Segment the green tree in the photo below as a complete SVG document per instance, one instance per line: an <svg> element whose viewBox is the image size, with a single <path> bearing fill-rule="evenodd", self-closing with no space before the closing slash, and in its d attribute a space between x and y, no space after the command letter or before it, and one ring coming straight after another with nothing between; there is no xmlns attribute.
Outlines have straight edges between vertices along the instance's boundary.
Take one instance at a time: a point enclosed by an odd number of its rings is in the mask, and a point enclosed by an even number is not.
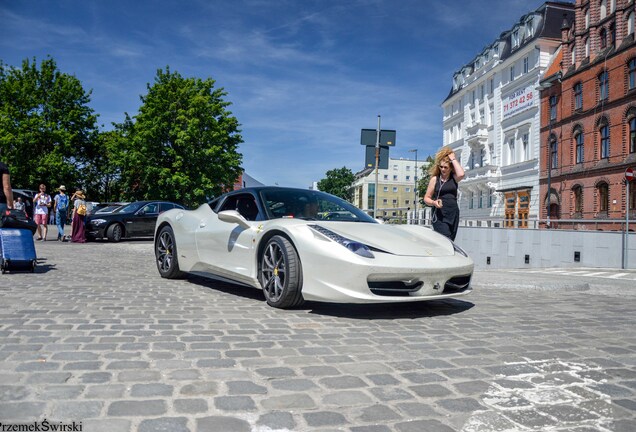
<svg viewBox="0 0 636 432"><path fill-rule="evenodd" d="M351 187L355 179L355 176L349 168L343 167L330 170L326 172L326 178L322 179L318 182L318 190L326 192L338 196L348 201L352 200L353 192Z"/></svg>
<svg viewBox="0 0 636 432"><path fill-rule="evenodd" d="M429 155L426 160L426 163L420 167L421 173L418 179L418 203L422 206L426 205L424 202L424 197L429 184L431 178L429 170L430 166L434 163L434 159Z"/></svg>
<svg viewBox="0 0 636 432"><path fill-rule="evenodd" d="M10 166L13 186L36 189L40 182L48 184L50 191L62 183L69 185L85 185L94 173L92 167L97 151L95 140L97 129L96 123L97 117L89 106L91 92L86 92L77 78L59 71L54 60L49 57L38 65L36 59L23 61L21 69L4 65L0 60L0 157ZM90 198L92 191L88 190Z"/></svg>
<svg viewBox="0 0 636 432"><path fill-rule="evenodd" d="M232 186L241 172L242 155L236 151L242 140L237 119L226 109L231 103L224 100L227 93L221 88L214 89L215 81L211 79L185 78L167 67L165 71L159 69L152 85L148 84L146 95L141 97L142 105L133 122L129 119L119 128L126 139L115 142L121 156L120 174L123 199L149 199L162 198L194 206Z"/></svg>

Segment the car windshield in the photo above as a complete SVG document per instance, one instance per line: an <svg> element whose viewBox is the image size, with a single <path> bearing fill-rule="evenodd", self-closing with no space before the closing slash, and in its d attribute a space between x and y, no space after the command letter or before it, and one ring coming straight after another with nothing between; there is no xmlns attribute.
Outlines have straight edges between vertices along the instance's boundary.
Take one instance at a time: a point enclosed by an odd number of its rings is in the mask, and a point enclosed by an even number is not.
<svg viewBox="0 0 636 432"><path fill-rule="evenodd" d="M295 218L307 220L321 220L355 222L377 223L373 218L351 204L335 196L323 192L299 189L261 190L261 197L266 208L267 219L288 218Z"/></svg>
<svg viewBox="0 0 636 432"><path fill-rule="evenodd" d="M120 208L115 212L119 213L134 213L144 205L148 203L146 202L134 202L132 203L127 205Z"/></svg>
<svg viewBox="0 0 636 432"><path fill-rule="evenodd" d="M103 207L97 210L96 213L113 213L119 211L117 210L123 208L126 206L115 205L111 205L113 206L109 206Z"/></svg>

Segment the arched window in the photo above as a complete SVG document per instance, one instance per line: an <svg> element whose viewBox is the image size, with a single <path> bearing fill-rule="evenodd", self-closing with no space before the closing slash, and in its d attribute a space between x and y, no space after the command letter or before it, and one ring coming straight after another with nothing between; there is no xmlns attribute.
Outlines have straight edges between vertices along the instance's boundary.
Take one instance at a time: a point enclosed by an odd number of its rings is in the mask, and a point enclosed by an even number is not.
<svg viewBox="0 0 636 432"><path fill-rule="evenodd" d="M553 135L550 140L550 160L549 158L550 164L549 169L553 169L558 167L558 145L556 137Z"/></svg>
<svg viewBox="0 0 636 432"><path fill-rule="evenodd" d="M636 114L630 119L629 120L629 149L630 153L636 153Z"/></svg>
<svg viewBox="0 0 636 432"><path fill-rule="evenodd" d="M576 215L579 219L582 215L583 209L583 191L581 185L577 185L573 187L574 202L572 203L574 204L573 209Z"/></svg>
<svg viewBox="0 0 636 432"><path fill-rule="evenodd" d="M610 0L610 13L611 13L615 12L616 6L616 0Z"/></svg>
<svg viewBox="0 0 636 432"><path fill-rule="evenodd" d="M575 110L581 110L583 106L583 89L582 84L583 83L579 82L574 85L574 106Z"/></svg>
<svg viewBox="0 0 636 432"><path fill-rule="evenodd" d="M585 41L585 58L589 58L590 54L590 40L588 37Z"/></svg>
<svg viewBox="0 0 636 432"><path fill-rule="evenodd" d="M603 71L598 77L599 85L599 99L600 101L607 100L609 96L609 78L608 73L607 71Z"/></svg>
<svg viewBox="0 0 636 432"><path fill-rule="evenodd" d="M583 131L579 130L575 132L576 152L576 163L579 164L584 162L584 136Z"/></svg>
<svg viewBox="0 0 636 432"><path fill-rule="evenodd" d="M557 97L556 95L552 95L549 99L550 109L550 120L556 120L557 116Z"/></svg>
<svg viewBox="0 0 636 432"><path fill-rule="evenodd" d="M609 126L607 121L601 122L599 130L600 138L601 150L600 148L601 158L604 159L609 158L610 152L610 139Z"/></svg>
<svg viewBox="0 0 636 432"><path fill-rule="evenodd" d="M629 88L630 90L636 88L636 58L629 60L628 67L628 76Z"/></svg>
<svg viewBox="0 0 636 432"><path fill-rule="evenodd" d="M576 62L576 44L572 44L571 49L571 63L573 66Z"/></svg>
<svg viewBox="0 0 636 432"><path fill-rule="evenodd" d="M599 33L600 47L603 49L607 47L607 33L605 28L602 28Z"/></svg>
<svg viewBox="0 0 636 432"><path fill-rule="evenodd" d="M607 17L607 0L601 0L600 3L600 18L601 20Z"/></svg>
<svg viewBox="0 0 636 432"><path fill-rule="evenodd" d="M632 12L628 15L627 22L627 35L630 35L634 33L635 21L635 16L634 12Z"/></svg>
<svg viewBox="0 0 636 432"><path fill-rule="evenodd" d="M588 29L590 25L590 14L589 9L586 9L584 17L585 25L585 29Z"/></svg>
<svg viewBox="0 0 636 432"><path fill-rule="evenodd" d="M598 208L599 212L608 212L609 206L609 187L606 182L602 182L597 185L598 201Z"/></svg>

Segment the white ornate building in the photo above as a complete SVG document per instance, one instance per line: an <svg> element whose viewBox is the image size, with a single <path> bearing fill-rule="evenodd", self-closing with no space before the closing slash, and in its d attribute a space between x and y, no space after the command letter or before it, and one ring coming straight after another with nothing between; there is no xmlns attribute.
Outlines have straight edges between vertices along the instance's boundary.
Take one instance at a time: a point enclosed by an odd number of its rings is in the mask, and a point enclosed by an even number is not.
<svg viewBox="0 0 636 432"><path fill-rule="evenodd" d="M454 149L467 175L460 185L460 207L462 219L469 225L500 226L527 226L527 221L539 219L539 206L540 109L538 85L541 77L559 48L561 39L561 26L564 20L572 21L574 10L572 3L546 2L536 10L525 15L510 29L503 33L468 63L455 72L450 93L442 105L443 109L444 144Z"/></svg>

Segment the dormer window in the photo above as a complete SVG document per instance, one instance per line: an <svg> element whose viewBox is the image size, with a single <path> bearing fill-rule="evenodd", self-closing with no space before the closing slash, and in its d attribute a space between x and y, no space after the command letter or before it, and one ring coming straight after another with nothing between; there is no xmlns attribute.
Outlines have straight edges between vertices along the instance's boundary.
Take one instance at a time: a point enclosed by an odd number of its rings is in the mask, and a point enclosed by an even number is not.
<svg viewBox="0 0 636 432"><path fill-rule="evenodd" d="M512 34L512 47L515 48L519 45L519 32L518 30L514 30Z"/></svg>
<svg viewBox="0 0 636 432"><path fill-rule="evenodd" d="M527 24L527 34L529 38L533 37L534 35L534 30L533 19L531 18L527 20L526 26Z"/></svg>

